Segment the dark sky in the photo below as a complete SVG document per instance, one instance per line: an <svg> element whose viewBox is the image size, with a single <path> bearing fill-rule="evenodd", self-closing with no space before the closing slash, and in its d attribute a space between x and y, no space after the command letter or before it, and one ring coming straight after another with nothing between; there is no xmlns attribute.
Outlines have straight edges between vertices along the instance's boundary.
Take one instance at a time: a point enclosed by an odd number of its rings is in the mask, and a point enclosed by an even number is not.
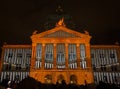
<svg viewBox="0 0 120 89"><path fill-rule="evenodd" d="M120 43L120 4L119 0L60 0L62 1L58 0L4 0L0 2L1 9L0 18L0 46L2 46L3 42L7 42L9 44L31 44L31 43L30 37L36 26L38 26L41 28L37 31L41 32L44 31L43 28L44 22L45 24L46 17L54 12L59 4L61 4L62 8L63 8L64 12L72 16L73 17L73 21L78 25L78 29L76 29L77 31L82 32L83 32L83 29L87 29L92 37L91 44L113 44L117 41L119 41Z"/></svg>

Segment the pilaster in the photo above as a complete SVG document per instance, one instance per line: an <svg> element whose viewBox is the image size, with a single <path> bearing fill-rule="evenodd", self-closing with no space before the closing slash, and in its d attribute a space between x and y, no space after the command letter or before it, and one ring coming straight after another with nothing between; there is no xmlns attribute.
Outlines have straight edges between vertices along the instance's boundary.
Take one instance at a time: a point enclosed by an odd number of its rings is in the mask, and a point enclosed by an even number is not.
<svg viewBox="0 0 120 89"><path fill-rule="evenodd" d="M35 66L36 56L36 43L32 43L32 50L31 63L31 68L30 69L34 70Z"/></svg>
<svg viewBox="0 0 120 89"><path fill-rule="evenodd" d="M45 44L43 42L42 47L42 69L44 69L45 61Z"/></svg>
<svg viewBox="0 0 120 89"><path fill-rule="evenodd" d="M65 58L66 62L65 60L66 64L66 69L68 69L68 43L66 43L65 46L65 52L66 50L65 54Z"/></svg>
<svg viewBox="0 0 120 89"><path fill-rule="evenodd" d="M91 58L90 54L91 56L90 51L90 44L87 43L85 46L86 46L86 56L87 68L91 69L92 68L91 63Z"/></svg>
<svg viewBox="0 0 120 89"><path fill-rule="evenodd" d="M76 44L77 50L77 68L80 69L80 44Z"/></svg>
<svg viewBox="0 0 120 89"><path fill-rule="evenodd" d="M57 55L56 46L57 44L54 43L54 60L53 64L54 62L53 66L54 64L53 68L56 69L57 68L56 64L57 60L56 62L57 58L57 57L56 53Z"/></svg>

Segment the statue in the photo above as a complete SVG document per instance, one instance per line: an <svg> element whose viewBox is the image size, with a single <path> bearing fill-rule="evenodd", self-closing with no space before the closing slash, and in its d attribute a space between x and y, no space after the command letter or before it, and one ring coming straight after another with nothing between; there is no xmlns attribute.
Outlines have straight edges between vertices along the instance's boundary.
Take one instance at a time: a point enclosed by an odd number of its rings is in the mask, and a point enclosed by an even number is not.
<svg viewBox="0 0 120 89"><path fill-rule="evenodd" d="M59 14L62 14L63 12L63 10L60 5L59 5L57 9L56 8L56 12Z"/></svg>
<svg viewBox="0 0 120 89"><path fill-rule="evenodd" d="M64 22L64 18L60 19L58 23L56 23L56 26L65 26Z"/></svg>
<svg viewBox="0 0 120 89"><path fill-rule="evenodd" d="M89 35L89 32L85 30L86 31L84 31L86 35Z"/></svg>
<svg viewBox="0 0 120 89"><path fill-rule="evenodd" d="M32 33L33 35L37 34L38 31L36 30Z"/></svg>

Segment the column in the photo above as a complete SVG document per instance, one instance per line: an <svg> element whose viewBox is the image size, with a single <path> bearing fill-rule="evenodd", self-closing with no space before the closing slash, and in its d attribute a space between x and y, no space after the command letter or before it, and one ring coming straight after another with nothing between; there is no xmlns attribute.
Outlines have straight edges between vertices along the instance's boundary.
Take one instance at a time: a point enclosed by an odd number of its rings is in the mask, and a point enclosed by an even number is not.
<svg viewBox="0 0 120 89"><path fill-rule="evenodd" d="M77 48L77 68L80 69L80 45L78 44L76 44Z"/></svg>
<svg viewBox="0 0 120 89"><path fill-rule="evenodd" d="M86 65L87 63L87 68L92 69L91 63L90 52L90 44L86 44L85 47L86 45L86 63L87 61Z"/></svg>
<svg viewBox="0 0 120 89"><path fill-rule="evenodd" d="M54 56L54 57L53 61L54 60L53 64L53 68L56 69L57 67L56 63L57 61L57 53L56 48L56 44L54 42L54 54L53 52Z"/></svg>
<svg viewBox="0 0 120 89"><path fill-rule="evenodd" d="M65 47L65 59L66 61L65 60L66 64L66 69L68 69L68 44L66 42Z"/></svg>
<svg viewBox="0 0 120 89"><path fill-rule="evenodd" d="M34 69L35 67L36 55L36 43L32 43L32 55L31 59L32 57L31 62L31 69Z"/></svg>
<svg viewBox="0 0 120 89"><path fill-rule="evenodd" d="M44 69L45 61L45 44L42 44L42 69Z"/></svg>

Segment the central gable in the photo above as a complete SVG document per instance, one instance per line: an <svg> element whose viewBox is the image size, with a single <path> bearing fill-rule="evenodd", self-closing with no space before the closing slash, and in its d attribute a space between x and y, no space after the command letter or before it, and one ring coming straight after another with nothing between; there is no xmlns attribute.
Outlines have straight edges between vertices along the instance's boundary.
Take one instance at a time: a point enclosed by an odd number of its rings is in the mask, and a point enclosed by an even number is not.
<svg viewBox="0 0 120 89"><path fill-rule="evenodd" d="M46 34L46 35L42 37L44 38L70 38L81 37L79 36L78 35L69 33L62 30L59 30L50 34Z"/></svg>
<svg viewBox="0 0 120 89"><path fill-rule="evenodd" d="M86 30L84 34L73 30L67 28L63 26L58 26L60 27L56 27L50 30L42 32L37 34L36 30L31 37L33 43L67 43L65 42L70 43L72 42L73 43L82 43L80 42L85 43L89 43L90 41L91 36L90 36L88 32Z"/></svg>
<svg viewBox="0 0 120 89"><path fill-rule="evenodd" d="M32 37L39 38L78 38L87 37L90 35L88 34L85 33L85 34L72 30L67 28L63 26L58 26L60 27L56 27L50 30L42 32L37 34L33 34Z"/></svg>
<svg viewBox="0 0 120 89"><path fill-rule="evenodd" d="M44 42L42 41L47 42L67 42L65 41L70 42L72 42L70 41L75 42L85 41L89 42L91 37L87 31L84 32L86 33L81 33L70 29L66 27L65 23L64 25L64 21L62 18L56 25L56 27L52 29L39 33L36 32L38 31L34 31L32 37L31 35L32 42L37 42L35 41L40 42Z"/></svg>

